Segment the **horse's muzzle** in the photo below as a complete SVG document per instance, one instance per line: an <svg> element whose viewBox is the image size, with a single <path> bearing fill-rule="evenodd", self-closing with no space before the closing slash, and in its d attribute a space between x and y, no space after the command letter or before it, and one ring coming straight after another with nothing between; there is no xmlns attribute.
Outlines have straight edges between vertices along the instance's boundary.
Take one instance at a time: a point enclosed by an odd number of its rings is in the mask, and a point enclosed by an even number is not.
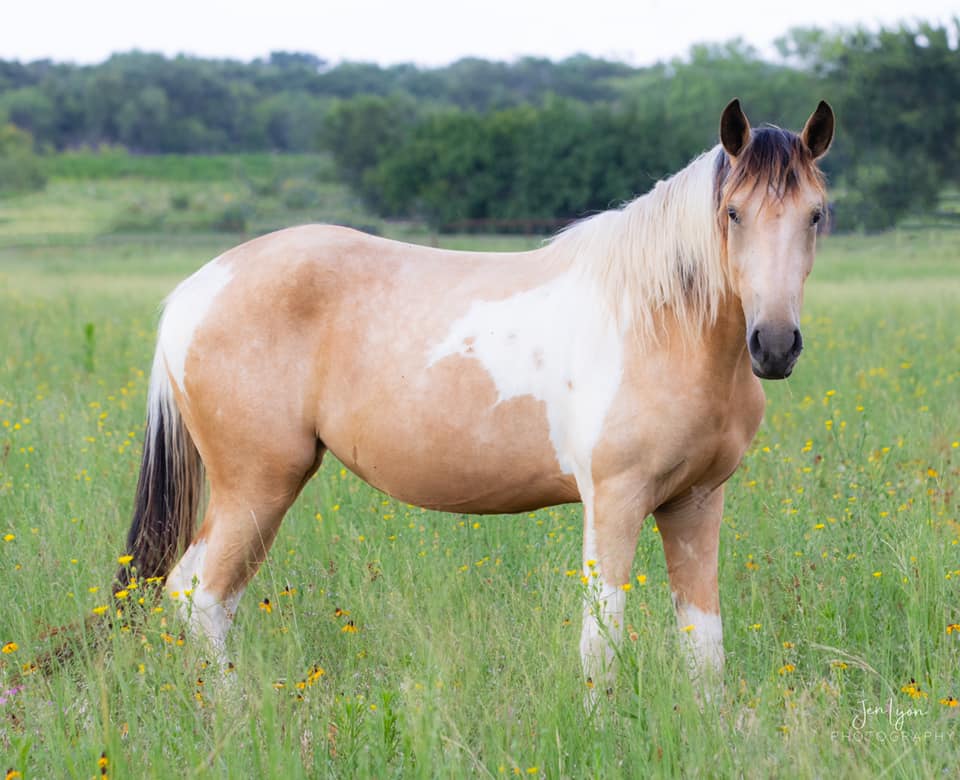
<svg viewBox="0 0 960 780"><path fill-rule="evenodd" d="M783 379L790 376L803 347L802 337L799 329L791 324L765 324L761 323L752 328L748 337L748 345L754 374L763 379Z"/></svg>

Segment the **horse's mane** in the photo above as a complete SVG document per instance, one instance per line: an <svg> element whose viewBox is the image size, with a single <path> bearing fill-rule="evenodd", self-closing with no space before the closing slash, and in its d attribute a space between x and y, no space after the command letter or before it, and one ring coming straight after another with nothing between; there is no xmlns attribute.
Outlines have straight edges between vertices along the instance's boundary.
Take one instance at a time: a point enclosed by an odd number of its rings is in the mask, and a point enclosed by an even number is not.
<svg viewBox="0 0 960 780"><path fill-rule="evenodd" d="M571 225L552 239L551 246L561 261L584 273L596 286L602 299L610 303L613 314L621 325L633 326L643 336L655 339L654 313L670 307L682 330L691 334L714 321L729 283L721 257L721 233L716 219L717 201L715 191L716 159L724 153L718 148L700 155L681 171L655 185L652 190L619 208L600 213Z"/></svg>
<svg viewBox="0 0 960 780"><path fill-rule="evenodd" d="M732 170L726 154L719 145L695 158L687 167L656 184L650 191L618 208L589 217L566 228L550 241L557 260L579 270L594 284L619 324L634 328L641 337L657 340L655 313L670 310L683 337L694 338L717 319L722 299L731 290L725 250L727 224L725 210L731 196L742 188L762 187L782 199L803 181L812 181L824 193L823 179L810 154L796 134L773 127L754 128L751 141L739 155L737 166Z"/></svg>

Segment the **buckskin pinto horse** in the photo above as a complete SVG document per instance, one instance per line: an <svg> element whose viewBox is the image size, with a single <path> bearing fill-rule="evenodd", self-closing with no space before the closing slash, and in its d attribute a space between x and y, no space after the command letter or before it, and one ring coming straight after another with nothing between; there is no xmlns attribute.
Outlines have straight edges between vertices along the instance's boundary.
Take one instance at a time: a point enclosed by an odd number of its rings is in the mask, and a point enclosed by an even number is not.
<svg viewBox="0 0 960 780"><path fill-rule="evenodd" d="M219 256L180 284L166 301L150 380L145 444L127 548L139 577L164 577L168 592L193 590L187 618L224 659L224 641L243 590L265 558L285 514L328 451L369 484L407 504L460 513L509 513L580 501L584 508L583 566L594 586L584 606L580 652L586 678L609 680L622 628L625 592L642 522L652 513L660 529L680 634L693 674L722 671L724 659L718 588L718 552L724 483L737 467L761 421L765 398L759 380L789 377L803 345L798 325L804 283L813 264L817 226L825 210L825 183L816 163L833 140L834 114L822 101L799 135L773 127L752 128L736 99L722 113L719 144L633 202L579 222L536 251L503 254L447 251L399 243L332 226L301 226L254 239ZM201 501L204 467L210 483L209 502L200 529L193 531Z"/></svg>

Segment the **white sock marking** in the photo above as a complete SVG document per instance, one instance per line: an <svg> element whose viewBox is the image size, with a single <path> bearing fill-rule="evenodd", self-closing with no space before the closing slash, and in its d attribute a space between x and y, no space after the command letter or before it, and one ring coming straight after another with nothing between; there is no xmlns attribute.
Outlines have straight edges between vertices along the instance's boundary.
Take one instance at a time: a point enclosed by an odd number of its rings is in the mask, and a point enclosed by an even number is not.
<svg viewBox="0 0 960 780"><path fill-rule="evenodd" d="M678 604L676 613L677 624L681 634L681 642L686 651L691 675L696 679L705 670L718 673L722 672L724 664L724 654L722 636L722 622L719 614L705 612L691 604ZM676 595L673 602L677 604Z"/></svg>
<svg viewBox="0 0 960 780"><path fill-rule="evenodd" d="M589 569L585 572L590 579L583 612L583 622L580 645L581 659L585 677L591 679L595 686L607 686L612 680L615 670L615 654L622 638L626 594L622 589L606 584L601 576L596 578L590 577Z"/></svg>
<svg viewBox="0 0 960 780"><path fill-rule="evenodd" d="M192 544L167 578L166 589L172 596L175 592L182 613L193 631L209 640L220 661L225 663L225 639L234 617L237 606L243 591L232 594L222 601L203 587L202 576L206 551L206 542L201 540Z"/></svg>

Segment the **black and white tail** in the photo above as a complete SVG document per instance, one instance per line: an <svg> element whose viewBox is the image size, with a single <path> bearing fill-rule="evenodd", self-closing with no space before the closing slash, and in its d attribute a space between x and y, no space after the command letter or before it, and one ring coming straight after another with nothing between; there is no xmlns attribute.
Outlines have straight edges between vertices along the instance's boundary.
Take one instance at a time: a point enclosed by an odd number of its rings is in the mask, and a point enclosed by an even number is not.
<svg viewBox="0 0 960 780"><path fill-rule="evenodd" d="M136 568L136 578L165 577L191 541L203 490L203 467L201 459L176 405L165 360L159 343L152 367L149 387L146 431L133 515L126 546L127 554L133 556L132 562L118 573L118 588L128 584L131 569Z"/></svg>

